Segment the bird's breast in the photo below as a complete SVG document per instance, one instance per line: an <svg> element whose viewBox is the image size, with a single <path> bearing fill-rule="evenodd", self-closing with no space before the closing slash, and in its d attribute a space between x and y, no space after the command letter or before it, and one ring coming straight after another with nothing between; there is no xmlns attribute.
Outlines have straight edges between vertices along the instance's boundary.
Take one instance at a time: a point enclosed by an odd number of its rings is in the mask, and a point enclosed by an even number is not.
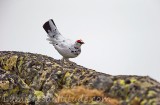
<svg viewBox="0 0 160 105"><path fill-rule="evenodd" d="M56 47L55 45L55 48L63 57L68 58L74 58L78 56L81 52L81 50L79 49L72 49L68 47L66 47L62 48L57 45Z"/></svg>

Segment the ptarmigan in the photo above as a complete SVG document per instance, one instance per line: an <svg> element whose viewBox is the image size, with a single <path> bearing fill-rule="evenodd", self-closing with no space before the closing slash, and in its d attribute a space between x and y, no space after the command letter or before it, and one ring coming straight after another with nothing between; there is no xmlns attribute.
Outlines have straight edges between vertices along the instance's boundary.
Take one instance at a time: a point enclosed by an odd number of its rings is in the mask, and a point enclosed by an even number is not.
<svg viewBox="0 0 160 105"><path fill-rule="evenodd" d="M79 40L75 41L75 42L65 38L60 34L53 20L51 18L50 20L45 23L44 23L43 27L46 32L47 32L48 36L47 40L51 42L48 43L52 44L59 53L60 54L63 56L62 61L63 64L64 62L64 60L69 61L69 58L74 58L78 56L81 52L81 45L85 43L81 40Z"/></svg>

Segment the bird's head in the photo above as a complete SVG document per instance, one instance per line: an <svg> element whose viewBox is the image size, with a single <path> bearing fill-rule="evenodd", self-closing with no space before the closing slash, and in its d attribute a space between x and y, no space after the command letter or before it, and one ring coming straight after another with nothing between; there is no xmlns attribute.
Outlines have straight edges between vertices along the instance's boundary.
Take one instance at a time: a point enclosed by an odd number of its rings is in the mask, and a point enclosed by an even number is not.
<svg viewBox="0 0 160 105"><path fill-rule="evenodd" d="M77 40L75 43L75 47L78 48L80 48L82 44L83 44L85 43L81 40Z"/></svg>
<svg viewBox="0 0 160 105"><path fill-rule="evenodd" d="M79 48L80 48L83 43L84 45L84 42L80 39L81 40L76 40L74 47Z"/></svg>
<svg viewBox="0 0 160 105"><path fill-rule="evenodd" d="M76 42L82 45L83 44L85 43L80 39L81 40L77 40Z"/></svg>

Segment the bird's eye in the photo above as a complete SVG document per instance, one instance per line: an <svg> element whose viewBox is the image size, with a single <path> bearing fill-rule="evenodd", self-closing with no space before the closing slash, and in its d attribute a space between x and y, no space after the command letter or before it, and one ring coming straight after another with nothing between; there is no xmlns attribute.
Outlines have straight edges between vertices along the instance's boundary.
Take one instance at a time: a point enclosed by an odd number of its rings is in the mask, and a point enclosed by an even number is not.
<svg viewBox="0 0 160 105"><path fill-rule="evenodd" d="M98 102L102 101L102 97L100 96L94 96L93 99L93 101L100 101Z"/></svg>

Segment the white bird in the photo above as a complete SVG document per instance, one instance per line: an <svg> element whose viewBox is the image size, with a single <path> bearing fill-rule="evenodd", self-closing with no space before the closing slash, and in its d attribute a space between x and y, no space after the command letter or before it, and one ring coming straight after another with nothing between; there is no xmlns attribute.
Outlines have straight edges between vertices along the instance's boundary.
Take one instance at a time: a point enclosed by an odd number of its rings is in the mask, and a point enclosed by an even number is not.
<svg viewBox="0 0 160 105"><path fill-rule="evenodd" d="M85 43L81 40L79 40L75 41L75 42L65 38L60 34L53 20L51 18L50 20L45 23L44 23L43 27L46 32L47 32L48 36L47 40L51 42L48 43L52 44L59 53L60 54L63 56L62 61L63 64L64 62L64 60L69 61L69 58L74 58L78 56L81 52L81 45Z"/></svg>

